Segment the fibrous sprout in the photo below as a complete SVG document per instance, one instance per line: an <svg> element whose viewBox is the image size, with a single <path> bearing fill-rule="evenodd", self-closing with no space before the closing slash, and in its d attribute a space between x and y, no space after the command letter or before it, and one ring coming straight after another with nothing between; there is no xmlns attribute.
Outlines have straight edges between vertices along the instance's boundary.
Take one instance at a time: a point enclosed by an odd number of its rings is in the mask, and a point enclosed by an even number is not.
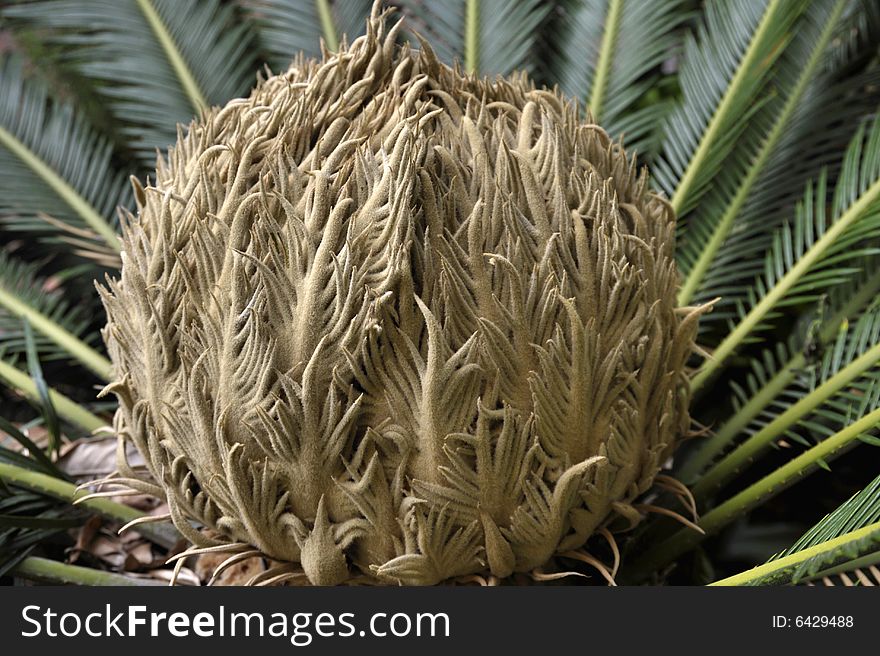
<svg viewBox="0 0 880 656"><path fill-rule="evenodd" d="M159 162L153 183L136 187L137 214L124 221L122 275L101 289L109 320L104 334L115 368L120 482L167 499L176 527L197 545L260 553L304 572L315 585L357 580L430 585L470 573L502 577L544 566L554 555L581 547L616 516L635 517L632 501L645 491L689 424L685 361L691 355L699 309L675 307L674 214L622 147L557 92L536 88L522 75L488 81L442 65L425 42L416 49L398 43L399 24L388 29L385 14L375 9L366 35L319 61L299 59L284 73L261 81L249 97L206 112ZM147 467L135 470L124 457L129 442L143 453Z"/></svg>

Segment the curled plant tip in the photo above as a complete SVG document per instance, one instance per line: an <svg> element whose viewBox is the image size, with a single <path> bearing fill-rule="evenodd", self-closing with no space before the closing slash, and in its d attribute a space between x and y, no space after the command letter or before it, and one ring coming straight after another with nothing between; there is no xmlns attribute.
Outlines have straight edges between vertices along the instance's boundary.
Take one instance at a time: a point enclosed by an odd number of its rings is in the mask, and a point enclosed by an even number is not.
<svg viewBox="0 0 880 656"><path fill-rule="evenodd" d="M580 561L585 563L596 569L607 582L609 586L616 586L615 577L615 573L613 573L599 560L582 549L580 550L567 552L560 554L562 557ZM611 569L616 569L616 566Z"/></svg>
<svg viewBox="0 0 880 656"><path fill-rule="evenodd" d="M630 531L637 527L642 522L642 514L639 509L628 503L618 502L612 503L611 507L616 516L626 522L626 526L622 528L615 527L615 533L622 533Z"/></svg>
<svg viewBox="0 0 880 656"><path fill-rule="evenodd" d="M621 556L619 547L616 540L611 532L607 528L603 526L597 532L604 537L612 552L614 560L610 574L612 578L616 578L621 562Z"/></svg>
<svg viewBox="0 0 880 656"><path fill-rule="evenodd" d="M215 567L207 583L208 586L212 586L218 579L222 573L232 566L238 563L249 559L253 557L259 557L262 555L260 551L256 550L251 550L231 555Z"/></svg>
<svg viewBox="0 0 880 656"><path fill-rule="evenodd" d="M489 81L447 67L427 48L400 46L377 3L364 36L319 61L298 59L287 72L261 81L251 95L207 112L158 163L154 183L134 184L139 213L124 217L122 273L99 290L109 318L103 334L114 364L119 470L138 489L160 491L180 532L198 547L258 552L293 569L262 574L258 582L290 580L301 570L311 583L434 584L467 576L498 579L537 572L558 554L577 550L616 513L636 524L642 516L630 504L645 492L689 426L687 363L703 308L676 308L675 216L631 156L557 91L537 90L523 74ZM124 457L128 445L141 451L146 469L134 469Z"/></svg>
<svg viewBox="0 0 880 656"><path fill-rule="evenodd" d="M713 428L710 426L701 424L695 420L692 420L692 424L696 427L691 429L681 437L684 440L688 440L696 438L705 437L713 433Z"/></svg>
<svg viewBox="0 0 880 656"><path fill-rule="evenodd" d="M180 559L175 562L173 570L172 575L169 580L168 586L173 588L176 584L181 572L184 563L184 559Z"/></svg>
<svg viewBox="0 0 880 656"><path fill-rule="evenodd" d="M499 580L498 578L492 575L485 577L475 574L458 578L453 582L465 585L474 583L481 587L493 587L498 586Z"/></svg>
<svg viewBox="0 0 880 656"><path fill-rule="evenodd" d="M97 499L106 498L119 497L136 496L140 494L138 490L123 489L119 490L114 490L98 492L93 492L79 497L73 500L72 505L76 505Z"/></svg>
<svg viewBox="0 0 880 656"><path fill-rule="evenodd" d="M558 580L574 576L577 577L589 578L587 575L576 571L564 571L560 572L546 573L541 570L536 568L530 572L531 579L538 582L545 582Z"/></svg>
<svg viewBox="0 0 880 656"><path fill-rule="evenodd" d="M699 515L696 501L690 489L680 481L668 475L662 474L658 474L655 478L655 485L659 488L671 493L689 512L694 522L699 521Z"/></svg>
<svg viewBox="0 0 880 656"><path fill-rule="evenodd" d="M660 514L667 516L677 521L686 527L691 529L705 536L705 530L696 523L686 518L680 514L670 509L650 504L636 504L635 507L642 512Z"/></svg>
<svg viewBox="0 0 880 656"><path fill-rule="evenodd" d="M247 544L236 544L231 543L204 547L192 547L171 556L166 560L166 564L170 564L185 561L187 558L204 554L229 553L236 555L252 550Z"/></svg>
<svg viewBox="0 0 880 656"><path fill-rule="evenodd" d="M85 490L94 489L99 492L101 488L108 485L116 485L123 489L127 489L128 485L124 481L120 482L116 474L111 474L105 477L88 481L77 485L74 489L74 493L77 494Z"/></svg>
<svg viewBox="0 0 880 656"><path fill-rule="evenodd" d="M292 564L283 564L271 567L265 571L260 572L247 581L245 585L249 586L268 587L284 583L298 579L305 579L306 575L304 571Z"/></svg>
<svg viewBox="0 0 880 656"><path fill-rule="evenodd" d="M704 360L707 361L714 359L713 351L711 350L695 344L693 348L694 353ZM694 369L694 373L698 370Z"/></svg>
<svg viewBox="0 0 880 656"><path fill-rule="evenodd" d="M129 530L141 525L151 523L156 523L170 521L172 515L168 514L162 514L164 515L146 516L140 517L130 521L118 529L117 534L120 535Z"/></svg>

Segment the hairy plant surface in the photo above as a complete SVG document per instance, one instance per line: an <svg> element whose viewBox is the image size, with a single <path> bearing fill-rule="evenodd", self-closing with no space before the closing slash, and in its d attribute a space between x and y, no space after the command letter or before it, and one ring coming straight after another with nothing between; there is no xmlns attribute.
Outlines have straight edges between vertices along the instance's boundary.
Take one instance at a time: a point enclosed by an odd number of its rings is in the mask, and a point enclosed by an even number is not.
<svg viewBox="0 0 880 656"><path fill-rule="evenodd" d="M354 579L425 585L476 572L502 577L542 566L556 554L577 548L617 516L638 520L632 501L646 490L689 423L685 362L691 353L700 308L676 308L675 215L620 146L559 93L535 88L524 76L483 80L442 65L425 42L418 51L400 45L376 8L364 36L319 61L298 59L287 72L261 82L249 97L206 112L160 161L154 183L135 187L137 214L124 220L122 274L101 291L109 319L104 335L114 366L120 455L132 441L145 457L148 471L134 471L121 455L120 474L134 488L166 497L177 528L200 547L254 548L274 559L299 565L313 584L334 584ZM194 531L191 520L214 530Z"/></svg>

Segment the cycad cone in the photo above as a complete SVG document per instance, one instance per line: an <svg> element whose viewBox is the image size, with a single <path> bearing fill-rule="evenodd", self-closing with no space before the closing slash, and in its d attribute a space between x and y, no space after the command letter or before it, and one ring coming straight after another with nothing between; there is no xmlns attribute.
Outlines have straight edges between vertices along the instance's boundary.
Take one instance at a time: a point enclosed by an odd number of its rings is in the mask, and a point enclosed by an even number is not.
<svg viewBox="0 0 880 656"><path fill-rule="evenodd" d="M523 75L489 82L446 67L423 42L418 51L397 45L397 33L375 9L366 35L321 62L304 60L194 124L158 166L154 185L137 189L138 215L125 221L122 274L101 291L109 318L104 336L116 368L117 434L142 452L148 471L132 471L121 447L120 476L135 488L166 497L176 526L197 545L249 545L274 559L299 565L314 585L357 580L431 585L455 576L485 572L501 577L539 567L560 552L577 548L616 514L635 515L630 502L646 489L688 423L685 362L692 350L699 310L676 311L673 211L647 187L647 178L599 126L579 120L577 108L555 92L535 89Z"/></svg>

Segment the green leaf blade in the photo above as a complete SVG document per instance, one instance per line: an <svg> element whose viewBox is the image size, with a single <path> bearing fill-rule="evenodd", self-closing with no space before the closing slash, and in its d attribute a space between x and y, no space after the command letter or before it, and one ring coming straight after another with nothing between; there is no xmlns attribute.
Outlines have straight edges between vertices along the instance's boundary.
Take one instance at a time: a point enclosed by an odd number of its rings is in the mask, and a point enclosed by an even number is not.
<svg viewBox="0 0 880 656"><path fill-rule="evenodd" d="M143 164L154 162L156 148L163 150L176 141L176 124L188 124L198 112L211 105L222 104L250 88L254 61L248 23L235 22L232 5L221 5L217 0L176 2L172 0L57 0L49 3L42 0L8 7L2 13L15 24L20 23L46 30L48 43L64 47L68 51L71 65L87 79L93 80L99 94L108 101L110 113L120 123L120 132Z"/></svg>

